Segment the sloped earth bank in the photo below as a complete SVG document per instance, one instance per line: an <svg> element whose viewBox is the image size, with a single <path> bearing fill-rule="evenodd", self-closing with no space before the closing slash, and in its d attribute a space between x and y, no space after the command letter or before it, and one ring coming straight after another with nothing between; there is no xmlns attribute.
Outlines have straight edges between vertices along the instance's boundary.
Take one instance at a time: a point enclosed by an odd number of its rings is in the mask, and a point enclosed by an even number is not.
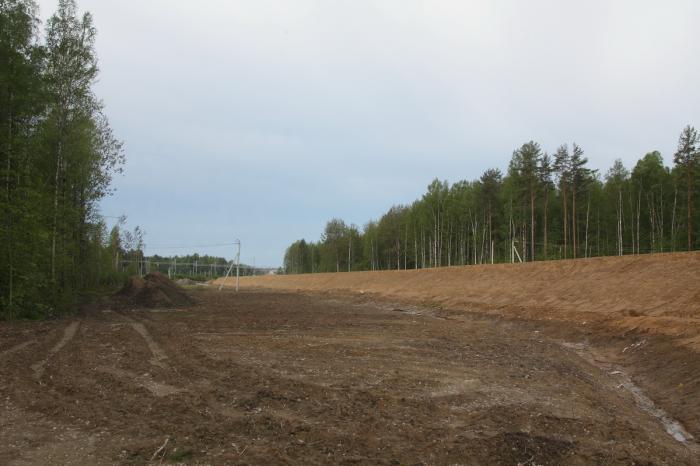
<svg viewBox="0 0 700 466"><path fill-rule="evenodd" d="M668 428L675 421L686 434L698 436L698 419L678 415L697 411L698 396L687 397L689 383L670 391L658 389L680 373L696 378L700 370L696 356L678 349L668 337L610 330L600 323L574 326L567 322L526 320L475 312L453 311L380 301L363 296L288 293L277 291L233 291L199 287L190 290L198 304L184 309L123 310L89 309L72 318L40 323L0 323L0 464L313 464L699 464L696 442Z"/></svg>
<svg viewBox="0 0 700 466"><path fill-rule="evenodd" d="M625 330L638 330L672 336L680 343L700 352L700 251L696 252L584 259L516 264L503 264L392 271L337 273L302 275L243 277L240 284L245 287L302 291L359 293L412 303L466 311L492 312L501 315L540 319L552 319L570 321L579 324L602 321Z"/></svg>

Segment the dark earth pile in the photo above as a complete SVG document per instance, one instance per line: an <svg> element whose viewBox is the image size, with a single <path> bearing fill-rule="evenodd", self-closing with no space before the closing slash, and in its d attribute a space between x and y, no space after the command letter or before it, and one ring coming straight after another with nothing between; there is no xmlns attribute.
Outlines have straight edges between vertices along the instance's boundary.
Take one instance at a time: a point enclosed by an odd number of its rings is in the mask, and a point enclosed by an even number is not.
<svg viewBox="0 0 700 466"><path fill-rule="evenodd" d="M194 304L194 301L187 295L185 291L164 275L157 272L146 274L143 278L137 276L131 277L128 281L116 295L117 299L125 304L140 308L173 307L180 307Z"/></svg>

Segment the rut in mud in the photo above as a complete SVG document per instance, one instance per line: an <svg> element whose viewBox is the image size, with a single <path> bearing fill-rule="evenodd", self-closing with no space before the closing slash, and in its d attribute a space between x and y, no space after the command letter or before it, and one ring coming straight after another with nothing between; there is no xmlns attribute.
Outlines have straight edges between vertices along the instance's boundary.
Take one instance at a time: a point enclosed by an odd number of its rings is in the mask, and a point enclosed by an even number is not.
<svg viewBox="0 0 700 466"><path fill-rule="evenodd" d="M488 314L430 309L348 297L275 292L218 292L200 287L192 292L198 304L187 308L127 311L92 309L76 318L51 322L0 324L0 464L145 464L151 461L222 464L586 464L698 464L694 441L680 442L667 432L660 419L642 408L610 367L603 367L562 343L585 341L613 363L612 355L650 359L655 342L625 351L639 336L614 334L605 329L550 322L498 318ZM691 435L697 434L700 423L691 418L677 419ZM656 403L654 386L641 383L635 387ZM672 418L676 412L666 399L657 406ZM691 414L697 399L678 398ZM626 365L629 381L636 381L636 365ZM42 371L38 381L33 366Z"/></svg>
<svg viewBox="0 0 700 466"><path fill-rule="evenodd" d="M73 321L65 329L62 338L49 351L46 357L32 365L31 367L34 372L34 377L37 379L41 379L46 365L52 356L59 352L65 345L73 339L80 325L80 321Z"/></svg>

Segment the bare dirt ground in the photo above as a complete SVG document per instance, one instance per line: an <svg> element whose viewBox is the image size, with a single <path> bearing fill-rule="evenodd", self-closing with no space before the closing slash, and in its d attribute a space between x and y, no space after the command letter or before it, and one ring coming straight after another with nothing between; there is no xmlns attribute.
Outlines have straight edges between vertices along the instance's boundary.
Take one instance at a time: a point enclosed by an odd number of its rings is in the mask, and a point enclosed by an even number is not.
<svg viewBox="0 0 700 466"><path fill-rule="evenodd" d="M0 323L0 464L137 464L156 463L221 464L699 464L700 458L693 436L700 436L697 354L667 335L620 329L601 322L577 323L403 304L364 295L244 290L240 293L197 287L189 292L199 303L182 309L119 310L106 307L86 309L74 317L39 323Z"/></svg>
<svg viewBox="0 0 700 466"><path fill-rule="evenodd" d="M592 321L605 322L625 330L641 330L675 337L678 343L700 352L700 251L682 253L643 255L511 264L484 265L413 270L246 277L241 282L244 287L259 287L267 289L362 293L377 297L460 310L475 310L513 317L562 320L579 324Z"/></svg>

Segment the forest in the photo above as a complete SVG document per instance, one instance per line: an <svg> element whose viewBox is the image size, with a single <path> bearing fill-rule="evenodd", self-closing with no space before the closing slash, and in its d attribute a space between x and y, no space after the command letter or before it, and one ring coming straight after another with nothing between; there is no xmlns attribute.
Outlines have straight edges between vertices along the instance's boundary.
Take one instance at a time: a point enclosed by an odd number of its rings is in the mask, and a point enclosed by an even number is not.
<svg viewBox="0 0 700 466"><path fill-rule="evenodd" d="M79 14L75 0L60 0L55 12L43 26L33 0L1 0L0 13L0 319L49 316L70 309L83 293L120 283L124 276L151 262L175 262L175 258L144 258L143 230L127 231L122 218L110 232L99 210L99 201L112 193L112 178L120 173L125 162L123 143L114 134L94 86L99 74L95 43L97 33L90 13ZM477 181L432 181L422 198L409 205L394 205L381 217L360 227L336 218L329 221L318 241L298 240L289 246L284 257L285 273L304 273L417 268L662 252L697 249L700 224L699 139L696 129L688 125L681 133L671 166L666 166L660 152L649 152L628 170L619 160L604 173L589 166L582 147L563 145L550 154L531 140L515 150L505 173L498 169L486 170ZM195 273L205 272L214 277L223 266L221 258L181 260ZM181 270L173 263L175 276Z"/></svg>
<svg viewBox="0 0 700 466"><path fill-rule="evenodd" d="M60 0L55 12L42 28L36 4L30 0L1 0L0 8L0 319L50 316L69 309L84 292L121 281L118 265L119 257L143 242L139 230L128 234L116 227L110 232L98 211L98 201L111 193L112 176L121 172L125 160L122 144L114 135L104 111L103 105L92 89L99 73L95 48L96 31L90 13L79 14L75 0Z"/></svg>
<svg viewBox="0 0 700 466"><path fill-rule="evenodd" d="M667 167L659 151L648 152L630 170L618 159L604 174L590 166L581 146L563 144L550 155L532 140L515 149L505 174L498 169L488 169L476 180L451 183L434 179L422 197L409 205L394 205L378 220L371 220L361 228L337 218L328 221L319 241L297 240L287 248L284 258L284 270L288 274L372 270L405 269L492 263L505 263L679 251L698 249L699 210L700 140L695 127L687 126L681 132L671 168Z"/></svg>

